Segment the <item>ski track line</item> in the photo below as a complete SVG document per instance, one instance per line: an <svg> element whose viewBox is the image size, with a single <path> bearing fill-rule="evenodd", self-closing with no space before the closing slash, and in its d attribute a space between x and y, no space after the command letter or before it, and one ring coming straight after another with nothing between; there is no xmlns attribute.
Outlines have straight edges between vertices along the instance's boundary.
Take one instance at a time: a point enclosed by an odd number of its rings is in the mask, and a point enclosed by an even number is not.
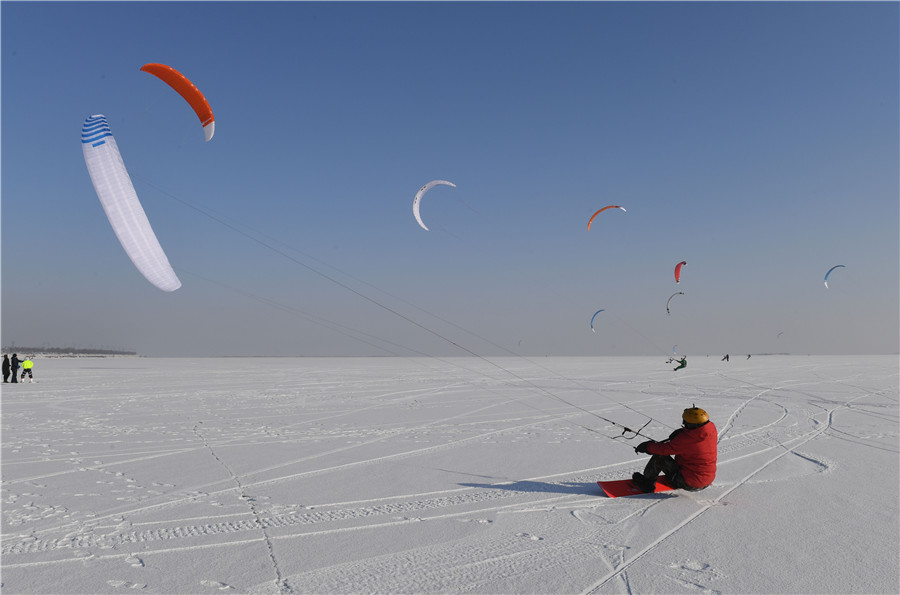
<svg viewBox="0 0 900 595"><path fill-rule="evenodd" d="M577 471L572 471L503 483L495 485L510 485L518 482L546 480L555 477L570 477L574 474L599 474L603 477L602 470L623 467L631 467L640 462L640 457L635 459ZM133 514L161 508L171 507L188 500L195 498L197 494L192 494L178 500L172 500L125 511L116 511L100 517L93 518L87 523L95 531L104 526L96 524L96 522L115 517L122 517L127 514ZM364 500L353 502L322 504L306 507L310 510L317 508L342 506L350 504L362 504L380 501L394 500L412 497L420 497L435 494L446 494L455 492L470 491L477 488L470 488L466 487L448 491L446 490L421 494L414 494L403 496L392 496L374 500ZM62 526L43 529L38 532L45 534L70 528L74 525L79 526L84 525L84 521L72 521ZM767 447L741 456L736 459L724 461L720 464L725 464L777 448L777 445ZM209 496L215 496L234 491L234 487L207 494ZM397 457L412 454L418 451L411 451L407 453L399 453L390 456ZM426 450L447 447L448 444L426 447ZM534 423L514 428L505 428L500 432L524 427L528 427ZM221 518L235 515L225 515L217 517L203 517L204 519L215 518ZM462 440L472 440L481 437L477 436ZM608 474L611 477L620 475L618 473ZM745 445L737 444L733 448L739 448ZM145 524L158 525L159 521ZM192 534L193 530L189 528L185 531ZM523 493L509 490L509 493ZM218 480L215 484L220 483L225 480ZM228 523L219 523L227 527ZM104 525L111 528L113 525ZM315 470L308 473L315 473ZM358 462L362 464L366 462Z"/></svg>
<svg viewBox="0 0 900 595"><path fill-rule="evenodd" d="M357 526L333 528L288 535L274 535L268 538L273 542L326 534L367 530L413 522L477 515L511 509L516 512L563 502L570 504L582 502L596 502L595 498L586 499L576 494L563 494L537 500L427 516L418 513L439 508L476 504L537 493L537 490L527 490L459 488L450 492L468 492L412 501L389 503L329 511L319 511L314 508L352 504L346 503L308 507L309 512L301 514L294 513L264 516L260 513L254 518L200 524L160 527L164 522L149 522L136 525L129 524L125 531L115 534L119 526L90 524L84 527L90 534L80 531L57 539L45 540L32 536L21 542L22 536L9 535L10 539L20 539L18 543L5 545L0 552L4 555L37 553L64 548L76 549L97 547L106 548L190 538L207 538L213 536L294 526L314 525L323 522L335 522L364 519L384 515L405 515L400 520ZM599 467L533 478L528 481L568 475L568 481L555 483L561 485L594 478L600 469L623 466L622 462ZM636 516L642 516L666 499L652 502L617 520L617 524ZM233 545L236 541L228 541L215 544L187 545L164 550L188 551L198 547L225 547ZM81 560L73 559L17 564L21 566ZM377 500L399 499L443 492L397 496ZM774 445L746 456L752 456L784 445ZM265 541L265 537L254 539L241 539L237 543ZM247 513L235 513L215 518L247 516ZM700 514L699 512L677 527L670 534ZM710 506L735 489L737 485L715 500ZM142 525L156 528L132 530ZM113 532L97 534L104 529L112 528ZM200 517L196 520L210 520L210 517ZM163 550L145 551L145 555ZM368 504L376 501L361 501ZM791 451L787 451L773 461Z"/></svg>
<svg viewBox="0 0 900 595"><path fill-rule="evenodd" d="M791 385L792 381L788 381L783 384L772 387L765 387L754 384L748 381L739 380L720 373L717 374L721 377L735 382L739 382L758 389L763 389L757 394L743 402L731 415L723 427L719 434L719 442L731 430L734 421L749 404L769 392L773 392L809 384L813 384L817 385L820 383L809 381L795 381ZM780 420L767 425L772 425Z"/></svg>
<svg viewBox="0 0 900 595"><path fill-rule="evenodd" d="M64 547L83 547L96 544L102 547L111 547L116 544L150 542L154 541L232 533L259 528L255 520L237 520L162 528L147 529L120 534L112 539L108 533L100 536L66 536L59 545L46 542L42 545L36 545L39 540L29 536L28 543L33 544L23 548L8 546L4 548L3 553L28 553ZM445 497L416 502L410 502L353 509L301 514L294 513L264 517L260 516L260 521L264 526L273 528L357 519L380 515L421 510L441 506L476 503L486 498ZM182 523L193 520L210 520L214 518L245 517L248 513L233 513L214 517L198 517L168 521L155 521L128 525L129 530L142 526L158 526L162 524ZM120 525L96 525L87 528L95 533L110 529L114 532ZM492 497L501 498L514 496L517 492L498 493ZM459 514L476 514L480 511L467 511ZM24 537L21 535L8 535L10 539Z"/></svg>
<svg viewBox="0 0 900 595"><path fill-rule="evenodd" d="M358 467L386 461L407 458L456 447L462 444L480 440L492 436L535 426L555 420L555 418L545 418L512 427L507 427L460 439L440 444L364 460L282 476L277 478L262 480L247 484L247 487L262 487L302 477L308 477L335 471L341 471ZM371 441L339 449L336 452L357 448L383 440L383 436ZM581 413L573 413L566 417L574 417ZM294 463L282 464L278 467ZM259 473L255 472L250 475Z"/></svg>
<svg viewBox="0 0 900 595"><path fill-rule="evenodd" d="M391 496L380 498L345 502L311 505L306 508L310 509L317 508L356 505L411 498L419 498L441 494L448 494L479 489L471 487L464 487L454 489L403 495ZM603 469L622 466L624 463L611 463L606 465L571 471L517 480L496 483L492 485L490 489L499 489L492 486L499 486L512 485L523 482L536 482L558 477L569 477L575 475L575 479L568 479L567 482L577 481L578 476L586 476L590 474L594 474ZM560 481L554 485L563 485ZM521 493L528 493L522 489Z"/></svg>
<svg viewBox="0 0 900 595"><path fill-rule="evenodd" d="M205 444L147 453L121 451L111 454L107 452L70 454L56 457L36 457L3 464L10 465L71 461L76 458L83 459L102 457L111 457L132 456L138 454L150 454L139 458L112 461L105 463L60 471L47 474L5 481L4 485L14 485L87 470L100 470L106 467L148 460L159 457L176 455L205 450ZM351 445L345 449L350 449L371 444L389 437L393 437L420 430L454 419L452 417L434 421L414 428L406 428L391 432L389 436L380 436L368 442ZM213 443L218 448L225 446L245 446L263 444L272 444L272 440L254 439L247 436L242 436ZM334 453L340 451L330 451L254 471L253 473L262 473L289 465ZM306 424L351 414L358 414L360 410L356 410L278 428L279 431L298 425ZM278 442L283 444L309 441L309 437L285 439ZM454 417L465 417L502 404L495 404ZM555 415L547 413L548 417ZM475 423L489 423L487 422L471 422Z"/></svg>
<svg viewBox="0 0 900 595"><path fill-rule="evenodd" d="M486 437L534 426L548 421L544 419L513 427L506 427L481 434L449 442L360 461L356 461L333 467L312 470L266 480L244 484L245 489L257 488L303 477L308 477L330 472L358 467L380 462L418 456L422 454L452 448L468 442L480 440ZM167 508L192 500L197 496L190 494L177 499L132 508L112 510L98 517L94 517L90 521L100 521L116 517ZM65 530L70 527L81 525L82 521L72 521L62 525L40 530L41 533ZM200 491L230 481L226 478L198 486L192 486L193 492ZM237 488L234 486L205 493L212 497L234 492ZM384 439L381 437L365 443L353 445L339 449L335 452L357 448ZM302 459L291 464L306 460ZM321 452L318 456L324 456Z"/></svg>
<svg viewBox="0 0 900 595"><path fill-rule="evenodd" d="M203 446L192 447L130 459L120 460L94 465L85 466L58 471L29 477L2 481L4 487L46 479L54 477L87 471L102 471L107 467L151 460L153 459L203 450ZM67 460L68 459L56 459L56 462ZM77 455L82 458L91 458L81 455ZM39 462L55 462L53 461L36 461ZM68 460L74 457L70 455Z"/></svg>
<svg viewBox="0 0 900 595"><path fill-rule="evenodd" d="M92 553L86 557L74 557L62 559L28 562L10 563L4 560L3 569L22 568L31 568L49 566L59 566L75 562L80 563L98 560L110 560L126 558L137 554L133 552L125 553L104 554L98 555ZM254 538L238 540L221 543L203 544L151 550L142 550L138 553L142 557L147 557L154 554L173 553L182 553L200 550L205 550L230 546L242 546L264 542L263 536Z"/></svg>
<svg viewBox="0 0 900 595"><path fill-rule="evenodd" d="M534 493L534 490L483 490L480 494L476 488L460 488L451 492L470 492L470 495L461 494L456 496L433 498L416 502L402 502L354 509L319 512L312 512L317 507L307 507L310 513L305 515L289 514L260 518L260 523L266 527L271 526L276 527L330 521L336 521L382 514L393 514L400 512L475 503L485 500L524 494ZM188 537L209 534L227 533L252 529L257 525L248 521L241 520L167 529L152 529L129 533L132 537L124 541L141 541L166 538L170 532L175 537ZM93 532L106 528L116 528L120 525L98 525L92 522L86 528ZM203 521L212 518L224 518L244 515L240 513L234 513L217 517L201 517ZM163 523L156 521L133 525L129 523L129 528L144 525L156 526ZM19 553L16 545L4 547L3 551L9 553ZM378 500L403 499L403 495ZM10 539L21 539L22 535L9 535ZM53 547L41 546L39 550L53 549ZM70 542L74 539L66 538L58 541ZM564 498L572 496L565 494L555 498ZM30 537L29 542L34 543L36 538ZM46 533L51 530L44 529L40 533ZM24 548L32 551L33 546ZM450 492L433 492L437 494ZM318 505L324 507L330 505Z"/></svg>
<svg viewBox="0 0 900 595"><path fill-rule="evenodd" d="M381 408L388 406L395 405L399 402L432 396L437 396L450 390L457 389L467 384L463 380L453 385L444 385L439 387L412 389L405 391L396 391L387 394L397 395L403 392L415 393L406 397L393 400L387 403L375 403L364 408L350 409L340 412L329 414L313 419L306 420L278 428L281 430L288 429L298 426L311 424L349 415L357 415L368 410ZM48 405L67 411L77 409L70 406L71 402L65 399L48 401ZM239 392L233 392L225 396L215 395L225 401L236 400L241 400L243 395ZM245 440L246 436L231 439L225 442ZM115 398L121 401L126 400L120 394L110 398ZM96 400L98 397L86 397L82 400ZM345 384L339 384L341 390L347 391ZM41 431L34 431L33 434L40 436ZM381 393L373 393L374 396L381 396ZM276 413L269 417L279 417ZM66 405L66 407L60 407L60 403ZM325 383L330 386L335 383ZM258 419L258 415L252 419ZM301 387L306 390L307 386ZM5 406L10 406L9 402Z"/></svg>
<svg viewBox="0 0 900 595"><path fill-rule="evenodd" d="M275 575L275 583L282 592L292 592L285 582L275 554L270 536L262 520L261 515L255 504L255 500L247 495L241 480L226 462L219 457L210 445L208 441L199 430L199 424L195 424L193 431L201 440L211 455L227 472L238 490L240 499L247 503L250 512L252 516L252 522L262 534L272 569Z"/></svg>
<svg viewBox="0 0 900 595"><path fill-rule="evenodd" d="M419 431L419 430L461 417L465 417L493 407L501 405L501 403L496 403L475 411L471 411L444 419L430 422L424 425L413 428L406 428L401 433ZM14 480L5 482L7 485L37 480L68 473L80 471L80 469L68 469L68 470L57 472L50 474ZM201 450L206 447L199 445L175 450L171 450L161 453L155 453L155 456L161 456L172 455ZM342 413L303 422L293 425L298 425L310 423L315 423L324 420L351 414L357 414L362 410L349 410ZM140 459L121 460L103 464L99 466L90 467L92 469L99 469L107 466L140 461L149 459L146 458ZM306 461L316 457L324 456L339 451L330 451L326 453L320 453L311 457L306 457L278 465L283 466ZM243 436L223 441L215 445L219 447L237 442L240 446L239 440L247 440L247 436ZM385 439L387 436L381 436L369 442L351 445L348 449L363 446ZM55 460L67 460L73 457L70 455L55 459L42 459L37 462L45 462ZM260 470L255 473L259 473L278 468L278 466L274 466L269 468ZM90 458L90 456L101 456L97 455L78 454L82 458ZM381 407L379 405L374 405L364 410ZM398 435L394 432L390 437ZM122 456L125 453L115 453ZM282 442L289 442L292 440L286 440ZM102 454L109 456L107 452ZM250 444L254 442L243 443Z"/></svg>
<svg viewBox="0 0 900 595"><path fill-rule="evenodd" d="M763 426L756 427L734 436L728 436L727 438L723 439L724 432L720 434L718 442L720 446L724 443L726 444L733 440L737 440L746 436L756 434L765 429L777 425L787 417L789 413L784 407L777 403L768 402L781 408L783 411L782 415L778 419Z"/></svg>
<svg viewBox="0 0 900 595"><path fill-rule="evenodd" d="M459 591L459 587L448 589L448 585L466 585L465 590L479 592L479 586L491 581L497 576L521 576L539 573L545 568L559 566L567 562L559 554L571 556L572 550L569 543L550 544L537 535L522 533L513 534L503 533L473 544L442 543L383 554L363 559L296 573L287 580L293 583L303 583L305 591L326 593L365 592L448 592ZM603 548L601 544L592 543L576 552L584 559L596 559ZM535 542L542 542L541 547L534 547Z"/></svg>
<svg viewBox="0 0 900 595"><path fill-rule="evenodd" d="M684 521L673 529L669 531L653 544L650 545L641 552L631 559L622 567L612 574L622 574L627 581L626 569L639 558L643 556L661 543L670 536L705 512L711 506L716 503L739 487L745 484L751 478L767 466L793 451L795 448L799 447L818 436L818 435L832 427L832 422L835 411L843 407L846 407L855 400L868 396L873 396L869 394L866 395L861 395L829 410L825 410L828 414L828 423L816 430L810 435L797 437L785 442L754 453L756 454L777 448L787 448L786 444L796 440L803 440L789 449L769 461L752 473L720 495L713 503L690 516ZM476 511L461 512L435 516L428 519L411 519L376 525L356 527L347 527L315 532L316 533L340 532L349 531L362 530L380 526L385 526L389 524L395 524L448 517L477 514L481 513L485 510L494 510L502 508L521 508L522 504L518 503L516 504L511 504L499 507L493 507ZM527 506L538 506L543 502L549 503L555 501L564 500L573 496L571 495L555 496L549 499L535 502L529 502ZM209 544L194 546L186 546L177 549L185 549L213 547L219 547L233 544L237 542L229 542L220 544ZM539 421L515 428L507 428L486 434L487 435L493 434L497 432L508 431L534 425L538 423L544 423ZM313 533L308 534L292 535L275 537L272 539L291 539L297 537L302 537ZM430 447L424 450L454 446L458 441ZM414 457L417 451L409 451L409 453L397 453L386 458L392 458L398 456L403 456L407 454ZM241 543L251 543L260 541L261 538L253 539L241 540ZM628 516L645 514L648 508L644 508ZM511 496L528 492L518 492L511 490L507 493ZM745 455L726 462L732 462L751 455ZM377 462L385 458L375 458L369 462ZM609 581L605 579L604 583L598 584L594 589L598 588ZM623 463L616 463L605 467L619 466ZM878 391L876 395L884 393L888 391ZM50 562L36 562L33 564L42 564ZM469 490L472 488L461 488L458 490ZM478 437L471 437L463 441L474 439ZM325 519L328 520L345 520L343 519ZM78 558L73 561L80 561ZM756 399L759 395L752 398ZM253 528L252 524L248 527ZM440 422L431 422L435 424ZM385 515L390 513L381 513ZM330 506L328 505L319 505L322 506ZM786 416L782 416L782 420ZM557 476L565 474L557 474ZM206 535L201 533L201 536ZM17 563L16 567L20 566Z"/></svg>
<svg viewBox="0 0 900 595"><path fill-rule="evenodd" d="M831 426L834 413L837 409L846 407L852 402L872 395L868 393L856 397L845 402L841 405L835 407L828 411L828 423L815 430L805 437L800 437L787 441L791 442L801 440L789 447L784 443L771 447L776 448L781 447L785 451L764 463L718 496L671 529L667 531L635 555L624 564L583 591L583 595L589 595L595 592L611 580L624 573L629 567L649 553L671 536L716 505L725 497L738 488L743 486L753 477L776 461L789 454L796 454L795 449L823 434Z"/></svg>
<svg viewBox="0 0 900 595"><path fill-rule="evenodd" d="M862 391L866 391L874 397L886 393L887 389L876 390L848 384L845 379L833 379L825 378L814 372L822 366L816 365L808 365L809 372L817 377L820 381L786 381L782 384L771 387L766 387L758 385L746 380L742 380L725 375L720 370L715 373L720 377L737 382L763 390L741 404L739 408L734 411L727 421L719 435L719 443L733 426L734 421L747 405L766 393L784 390L797 392L796 388L807 385L817 386L823 382L827 385L833 383L839 384ZM778 420L749 432L753 432L777 424L789 414L785 408L785 414ZM820 396L801 392L812 398L821 399ZM891 378L895 375L885 375L881 378ZM748 433L738 434L739 437ZM858 375L854 375L847 378L853 378Z"/></svg>
<svg viewBox="0 0 900 595"><path fill-rule="evenodd" d="M29 554L62 549L111 548L133 544L143 544L196 537L203 538L215 535L225 535L260 529L257 519L248 519L240 521L133 531L116 535L71 535L49 541L32 538L19 544L4 546L0 552L3 556ZM469 505L521 496L530 492L493 490L483 490L472 494L371 507L299 514L274 515L267 517L260 516L259 521L267 530L295 526L314 525L320 523L364 519L386 515L413 514L449 506ZM518 502L509 504L456 512L442 513L430 516L406 516L394 521L347 527L342 527L270 537L272 541L289 540L319 535L376 529L382 527L467 516L477 516L492 511L521 507L524 503ZM553 503L572 497L568 493L526 503L530 506ZM173 549L178 551L204 547L223 547L233 545L232 540L220 543L183 546ZM81 559L73 559L19 563L19 566L75 561ZM265 541L265 537L242 539L238 543ZM142 550L142 556L158 551ZM11 566L4 561L4 567Z"/></svg>
<svg viewBox="0 0 900 595"><path fill-rule="evenodd" d="M351 415L357 416L366 411L394 406L401 402L420 399L425 399L427 397L439 396L449 390L454 390L465 384L463 383L457 383L456 385L448 386L434 387L425 389L411 389L405 392L415 393L403 398L393 400L387 403L376 403L366 407L357 409L349 408L343 411L328 414L324 414L320 417L297 422L283 426L277 427L278 431L283 431L296 428L301 426L319 423ZM239 442L243 437L236 437L217 444L217 446L223 446L230 443ZM399 394L400 391L395 391L394 394Z"/></svg>
<svg viewBox="0 0 900 595"><path fill-rule="evenodd" d="M102 457L111 458L137 456L149 456L175 454L197 450L198 446L188 446L175 448L170 447L145 447L139 450L124 449L111 453L104 451L85 452L62 454L55 456L38 456L12 461L1 462L3 466L13 467L19 465L30 465L42 463L65 462L70 462L77 459L96 459ZM103 466L110 464L133 462L127 459L114 461L109 463L100 463L96 464ZM26 480L20 479L6 481L5 483L14 483Z"/></svg>
<svg viewBox="0 0 900 595"><path fill-rule="evenodd" d="M536 493L542 490L483 490L479 492L472 488L460 488L451 492L467 491L472 493L440 498L432 498L422 503L421 496L448 492L435 492L415 495L397 496L377 500L400 499L419 496L420 502L402 502L358 509L317 512L305 516L292 514L264 518L260 515L253 521L239 520L183 527L147 529L116 536L106 534L99 537L71 534L60 540L52 541L38 540L32 536L26 543L8 545L3 549L7 553L26 553L64 547L88 546L96 540L101 547L112 547L112 544L153 541L163 539L198 537L256 529L260 527L294 525L328 521L337 521L382 514L393 514L433 508L477 503L481 501ZM555 482L559 485L566 485L574 481L593 480L597 473L604 468L621 467L622 463L613 464L530 479L532 480L566 476L570 478L566 482ZM574 498L573 493L542 500L508 505L499 508L544 506L548 503ZM100 525L89 523L82 528L95 533L111 528L115 532L119 525ZM485 513L485 509L440 515L435 518ZM160 521L135 524L128 523L128 530L143 525L159 526ZM370 528L365 526L329 530L325 531L347 531ZM236 513L213 518L226 518L246 515ZM347 505L351 503L336 503L319 507ZM210 520L210 517L200 517L194 520ZM584 474L585 476L572 478L573 474ZM10 540L23 537L9 535ZM581 501L594 502L594 497ZM310 512L317 507L309 507Z"/></svg>
<svg viewBox="0 0 900 595"><path fill-rule="evenodd" d="M509 401L502 403L494 403L472 411L468 411L442 419L433 421L411 428L402 428L392 432L388 435L380 435L367 441L357 443L293 460L274 465L248 473L248 476L258 475L289 466L345 451L363 447L381 442L388 438L393 438L431 428L440 424L445 424L461 418L465 418L508 403ZM534 421L524 426L518 426L514 428L508 428L463 440L475 439L506 430L516 430L547 421L547 415L542 419ZM443 447L454 443L447 443L424 448L424 450ZM379 458L356 462L352 464L378 462ZM326 468L305 473L326 472L330 468ZM384 458L394 457L404 453L396 453L388 456ZM411 453L417 453L421 451L407 451Z"/></svg>

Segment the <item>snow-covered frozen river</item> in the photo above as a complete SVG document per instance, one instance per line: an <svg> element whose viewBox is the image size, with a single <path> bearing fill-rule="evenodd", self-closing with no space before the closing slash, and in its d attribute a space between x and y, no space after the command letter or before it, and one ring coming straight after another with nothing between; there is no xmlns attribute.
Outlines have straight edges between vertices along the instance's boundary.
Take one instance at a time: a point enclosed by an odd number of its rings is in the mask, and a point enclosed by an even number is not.
<svg viewBox="0 0 900 595"><path fill-rule="evenodd" d="M676 373L660 358L270 358L176 359L122 358L36 359L34 384L5 385L2 392L2 588L4 593L893 593L900 591L898 488L900 477L897 356L838 357L755 356L751 359L690 358L689 367ZM717 481L706 490L606 499L595 481L628 477L646 462L613 421L662 439L680 424L681 410L694 404L707 410L720 431Z"/></svg>

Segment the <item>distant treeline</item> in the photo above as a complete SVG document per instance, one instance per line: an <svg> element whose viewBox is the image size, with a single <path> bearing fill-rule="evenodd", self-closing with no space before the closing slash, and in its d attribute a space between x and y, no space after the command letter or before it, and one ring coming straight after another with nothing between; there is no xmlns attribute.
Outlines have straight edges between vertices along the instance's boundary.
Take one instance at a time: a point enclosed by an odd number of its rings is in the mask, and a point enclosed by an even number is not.
<svg viewBox="0 0 900 595"><path fill-rule="evenodd" d="M54 347L26 347L15 346L11 347L1 347L3 353L15 353L19 354L30 353L61 354L82 355L137 355L138 352L90 348Z"/></svg>

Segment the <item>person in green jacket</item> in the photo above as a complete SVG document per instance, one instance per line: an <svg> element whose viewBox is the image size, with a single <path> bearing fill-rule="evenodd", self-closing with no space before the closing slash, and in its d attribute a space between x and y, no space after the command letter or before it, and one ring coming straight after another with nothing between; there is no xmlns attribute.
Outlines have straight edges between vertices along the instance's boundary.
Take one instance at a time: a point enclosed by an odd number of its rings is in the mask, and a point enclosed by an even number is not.
<svg viewBox="0 0 900 595"><path fill-rule="evenodd" d="M32 369L34 364L31 358L26 358L22 363L22 374L21 379L23 383L27 374L31 383L34 383L33 378Z"/></svg>
<svg viewBox="0 0 900 595"><path fill-rule="evenodd" d="M678 370L686 367L687 366L686 357L683 357L679 360L675 360L679 362L679 366L675 368L674 367L674 371L678 371Z"/></svg>

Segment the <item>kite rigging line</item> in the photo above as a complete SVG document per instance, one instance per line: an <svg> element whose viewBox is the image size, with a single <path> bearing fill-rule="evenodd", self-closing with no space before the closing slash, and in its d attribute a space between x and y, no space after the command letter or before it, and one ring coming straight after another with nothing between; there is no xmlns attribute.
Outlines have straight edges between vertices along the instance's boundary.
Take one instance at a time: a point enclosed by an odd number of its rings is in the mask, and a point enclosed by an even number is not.
<svg viewBox="0 0 900 595"><path fill-rule="evenodd" d="M535 391L566 405L622 429L622 433L617 436L606 436L615 439L623 438L629 440L640 436L651 439L640 432L653 421L659 421L622 403L608 399L649 419L647 422L636 430L569 401L523 377L452 339L413 319L401 312L371 297L334 277L295 257L285 251L206 210L190 203L161 188L142 177L133 175L159 192L261 246L281 256L323 279L328 281L350 292L360 298L457 348L465 353L486 363L500 371L525 384ZM607 435L585 426L579 426L585 429L603 435Z"/></svg>

